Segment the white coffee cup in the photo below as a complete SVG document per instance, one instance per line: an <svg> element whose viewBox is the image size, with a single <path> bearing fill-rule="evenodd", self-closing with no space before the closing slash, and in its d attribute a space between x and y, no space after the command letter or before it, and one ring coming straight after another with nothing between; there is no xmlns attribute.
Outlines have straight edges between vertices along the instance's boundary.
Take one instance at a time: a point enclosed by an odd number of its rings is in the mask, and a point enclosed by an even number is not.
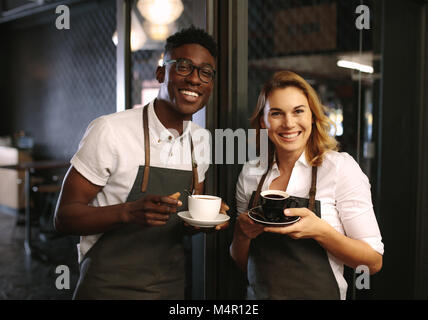
<svg viewBox="0 0 428 320"><path fill-rule="evenodd" d="M188 197L188 207L190 215L193 219L198 220L213 220L219 213L221 206L221 198L216 196L206 195L193 195Z"/></svg>

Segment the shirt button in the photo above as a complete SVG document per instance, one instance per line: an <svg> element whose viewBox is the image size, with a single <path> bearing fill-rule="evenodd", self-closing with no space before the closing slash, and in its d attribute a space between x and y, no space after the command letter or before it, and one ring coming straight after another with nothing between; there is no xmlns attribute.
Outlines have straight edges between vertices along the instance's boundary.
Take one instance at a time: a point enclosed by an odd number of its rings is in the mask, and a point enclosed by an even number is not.
<svg viewBox="0 0 428 320"><path fill-rule="evenodd" d="M172 138L172 136L170 136L169 135L168 140L171 140Z"/></svg>
<svg viewBox="0 0 428 320"><path fill-rule="evenodd" d="M159 138L158 143L161 143L161 139L160 140Z"/></svg>

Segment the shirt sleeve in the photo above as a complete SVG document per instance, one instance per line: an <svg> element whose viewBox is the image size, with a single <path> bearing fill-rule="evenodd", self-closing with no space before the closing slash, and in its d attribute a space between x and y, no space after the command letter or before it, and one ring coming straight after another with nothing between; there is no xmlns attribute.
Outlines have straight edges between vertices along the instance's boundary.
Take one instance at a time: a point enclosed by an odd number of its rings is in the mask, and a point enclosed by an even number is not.
<svg viewBox="0 0 428 320"><path fill-rule="evenodd" d="M74 168L87 179L94 184L101 186L105 185L111 173L115 170L117 158L115 148L115 143L114 136L106 118L100 117L90 123L79 145L78 151L76 153L70 161Z"/></svg>
<svg viewBox="0 0 428 320"><path fill-rule="evenodd" d="M209 164L205 163L200 163L202 164L198 164L197 171L198 169L198 182L200 183L204 181L205 179L205 175L207 171L209 168Z"/></svg>
<svg viewBox="0 0 428 320"><path fill-rule="evenodd" d="M381 235L373 208L371 197L370 184L368 178L362 171L357 162L347 153L341 153L342 159L337 168L336 195L336 204L343 227L346 235L351 238L367 242L371 247L379 253L383 255L384 249Z"/></svg>

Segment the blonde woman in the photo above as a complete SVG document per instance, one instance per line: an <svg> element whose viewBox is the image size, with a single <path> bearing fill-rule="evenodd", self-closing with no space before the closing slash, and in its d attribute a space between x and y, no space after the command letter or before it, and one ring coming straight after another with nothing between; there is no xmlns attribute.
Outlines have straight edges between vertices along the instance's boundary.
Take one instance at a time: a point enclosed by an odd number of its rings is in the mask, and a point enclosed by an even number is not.
<svg viewBox="0 0 428 320"><path fill-rule="evenodd" d="M331 124L313 88L301 76L289 71L282 71L274 74L273 78L265 84L260 94L256 108L251 119L252 125L260 135L260 129L267 129L269 140L269 164L265 173L255 174L254 165L246 162L238 179L236 194L238 216L230 251L232 257L240 268L246 271L248 280L247 299L345 299L347 287L343 274L343 265L355 268L360 265L367 267L371 274L378 272L382 266L383 244L371 201L370 183L354 159L346 153L338 153L336 140L328 134ZM298 221L291 225L269 226L257 222L248 215L248 210L257 206L260 192L269 189L282 190L305 203L313 204L310 209L304 207L285 209L284 215L301 217Z"/></svg>

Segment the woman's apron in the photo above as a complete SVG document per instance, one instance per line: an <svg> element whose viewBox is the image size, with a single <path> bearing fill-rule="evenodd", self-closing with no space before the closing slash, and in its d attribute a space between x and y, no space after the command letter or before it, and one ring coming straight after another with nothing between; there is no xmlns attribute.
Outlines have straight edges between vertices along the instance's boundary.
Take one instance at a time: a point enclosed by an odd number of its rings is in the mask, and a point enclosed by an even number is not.
<svg viewBox="0 0 428 320"><path fill-rule="evenodd" d="M326 250L321 247L315 239L293 239L287 235L265 232L251 241L248 262L247 274L248 278L247 299L340 299L340 291L329 262ZM320 202L315 200L317 167L313 167L312 174L312 180L309 199L295 198L298 202L302 202L319 217L321 217ZM253 193L249 209L256 206L259 202L260 192L269 169L261 179L257 189Z"/></svg>
<svg viewBox="0 0 428 320"><path fill-rule="evenodd" d="M73 299L184 299L186 282L185 267L185 250L183 240L183 224L177 214L172 214L166 225L159 227L145 227L135 224L127 224L103 234L87 253L80 264L80 276ZM187 197L181 192L185 189L193 190L197 180L197 171L196 164L193 159L193 145L191 141L193 171L188 171L154 167L150 167L150 144L148 124L147 105L143 110L144 141L145 147L145 165L139 167L135 181L126 201L134 201L148 194L170 195L178 191L182 193L180 199L184 205L179 210L187 210Z"/></svg>

